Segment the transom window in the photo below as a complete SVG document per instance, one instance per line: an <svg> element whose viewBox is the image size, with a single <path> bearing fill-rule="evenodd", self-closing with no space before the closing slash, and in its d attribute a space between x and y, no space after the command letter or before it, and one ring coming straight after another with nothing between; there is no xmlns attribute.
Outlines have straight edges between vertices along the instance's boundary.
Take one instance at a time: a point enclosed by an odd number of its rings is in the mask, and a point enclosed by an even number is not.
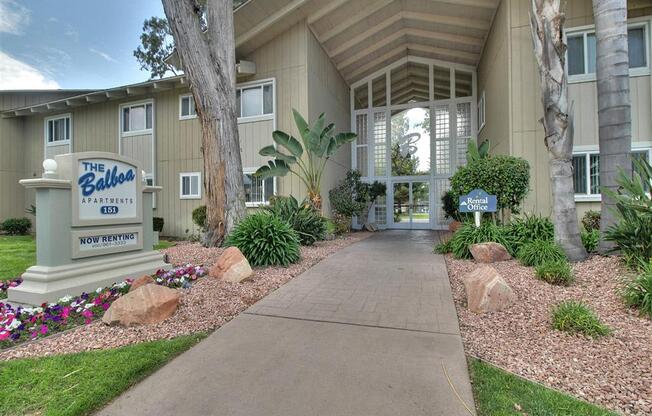
<svg viewBox="0 0 652 416"><path fill-rule="evenodd" d="M274 178L272 177L262 179L255 176L254 175L255 170L246 170L244 173L244 183L245 201L247 206L256 206L268 204L270 199L274 194Z"/></svg>
<svg viewBox="0 0 652 416"><path fill-rule="evenodd" d="M145 102L143 103L131 104L125 105L121 107L121 130L124 135L131 135L148 133L152 131L153 115L153 102Z"/></svg>
<svg viewBox="0 0 652 416"><path fill-rule="evenodd" d="M180 173L180 199L201 199L201 172L188 172L186 173Z"/></svg>
<svg viewBox="0 0 652 416"><path fill-rule="evenodd" d="M52 117L46 119L45 130L46 144L54 146L57 145L69 144L71 135L71 115L68 114Z"/></svg>
<svg viewBox="0 0 652 416"><path fill-rule="evenodd" d="M600 186L599 169L600 158L598 149L594 151L580 152L575 153L572 160L574 172L574 184L575 196L577 200L588 199L599 199L601 194ZM652 162L652 149L639 148L632 150L632 159L646 159ZM632 167L634 170L634 163Z"/></svg>
<svg viewBox="0 0 652 416"><path fill-rule="evenodd" d="M186 94L180 96L179 113L179 119L183 120L184 119L193 119L197 117L197 115L194 98L193 98L192 94Z"/></svg>
<svg viewBox="0 0 652 416"><path fill-rule="evenodd" d="M242 86L236 88L236 112L239 118L256 117L271 115L274 113L274 108L273 100L274 94L272 82L260 83L262 84Z"/></svg>
<svg viewBox="0 0 652 416"><path fill-rule="evenodd" d="M567 55L567 66L570 81L590 80L594 79L596 71L596 44L595 29L575 32L568 34L567 39L568 48ZM647 24L643 23L629 24L628 35L628 45L630 74L635 75L646 72L648 67Z"/></svg>

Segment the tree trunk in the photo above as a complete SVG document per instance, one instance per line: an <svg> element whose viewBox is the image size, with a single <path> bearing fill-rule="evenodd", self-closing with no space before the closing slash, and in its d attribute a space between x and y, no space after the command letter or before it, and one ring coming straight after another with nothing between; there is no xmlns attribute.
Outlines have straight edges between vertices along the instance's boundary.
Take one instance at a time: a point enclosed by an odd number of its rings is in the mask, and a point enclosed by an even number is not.
<svg viewBox="0 0 652 416"><path fill-rule="evenodd" d="M601 188L616 192L618 187L617 180L619 168L631 176L631 110L629 90L629 71L627 17L627 0L593 0L596 36L598 111L600 160L599 165L599 177ZM599 250L605 252L613 247L613 243L604 239L605 231L617 222L614 215L615 201L608 192L602 192L600 229L601 235Z"/></svg>
<svg viewBox="0 0 652 416"><path fill-rule="evenodd" d="M245 214L242 167L235 109L235 53L232 0L208 0L205 8L207 29L203 34L200 24L201 7L196 0L163 0L163 5L185 73L195 100L197 113L202 126L202 148L204 163L204 187L207 207L206 230L203 241L206 246L219 246L225 237Z"/></svg>
<svg viewBox="0 0 652 416"><path fill-rule="evenodd" d="M537 61L541 84L542 102L544 115L541 120L545 133L545 144L549 152L549 159L553 208L553 220L556 240L571 261L583 260L587 255L581 240L574 198L573 174L572 163L573 131L572 108L569 112L565 64L566 44L564 43L563 30L565 16L561 9L560 0L532 0L532 7L530 21L535 57Z"/></svg>

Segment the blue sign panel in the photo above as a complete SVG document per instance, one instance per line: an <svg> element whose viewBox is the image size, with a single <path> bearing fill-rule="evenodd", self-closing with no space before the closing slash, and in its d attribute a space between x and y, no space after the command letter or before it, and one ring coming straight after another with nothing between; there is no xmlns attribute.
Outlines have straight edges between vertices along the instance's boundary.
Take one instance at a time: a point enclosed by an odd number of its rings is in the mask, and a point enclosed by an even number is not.
<svg viewBox="0 0 652 416"><path fill-rule="evenodd" d="M465 213L476 212L497 212L497 197L494 195L490 195L481 189L475 189L468 194L459 197L459 212Z"/></svg>

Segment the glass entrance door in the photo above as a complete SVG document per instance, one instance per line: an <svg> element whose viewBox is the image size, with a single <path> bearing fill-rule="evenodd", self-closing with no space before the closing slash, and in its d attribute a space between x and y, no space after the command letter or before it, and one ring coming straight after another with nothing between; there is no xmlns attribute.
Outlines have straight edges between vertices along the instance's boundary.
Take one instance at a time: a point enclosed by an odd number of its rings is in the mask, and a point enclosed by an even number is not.
<svg viewBox="0 0 652 416"><path fill-rule="evenodd" d="M402 180L392 183L392 220L391 224L393 228L411 229L420 228L431 228L430 184L429 181L419 180L402 181Z"/></svg>

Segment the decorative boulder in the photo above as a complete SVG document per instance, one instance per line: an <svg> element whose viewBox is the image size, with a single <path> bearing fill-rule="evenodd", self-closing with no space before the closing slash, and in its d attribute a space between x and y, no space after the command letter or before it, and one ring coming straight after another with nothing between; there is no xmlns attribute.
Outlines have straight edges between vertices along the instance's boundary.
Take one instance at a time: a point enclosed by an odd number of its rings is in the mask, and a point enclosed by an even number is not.
<svg viewBox="0 0 652 416"><path fill-rule="evenodd" d="M152 277L148 275L145 275L133 281L129 291L130 292L134 291L140 287L148 284L152 284L156 282L155 281Z"/></svg>
<svg viewBox="0 0 652 416"><path fill-rule="evenodd" d="M458 221L452 221L449 225L449 230L451 233L455 233L462 225L462 223Z"/></svg>
<svg viewBox="0 0 652 416"><path fill-rule="evenodd" d="M103 323L111 325L117 323L126 326L142 324L152 324L161 322L173 315L177 309L181 295L179 291L155 284L146 284L132 291L113 302L102 318Z"/></svg>
<svg viewBox="0 0 652 416"><path fill-rule="evenodd" d="M472 244L469 248L474 259L479 263L493 263L495 262L511 260L513 258L502 244L494 242L485 242L487 243Z"/></svg>
<svg viewBox="0 0 652 416"><path fill-rule="evenodd" d="M244 281L252 276L253 272L247 260L240 250L236 247L228 247L209 271L209 275L212 277L235 283Z"/></svg>
<svg viewBox="0 0 652 416"><path fill-rule="evenodd" d="M463 282L465 286L467 297L467 305L468 309L475 313L493 312L505 309L511 305L516 299L516 295L499 273L491 266L483 265L469 273L464 277Z"/></svg>

